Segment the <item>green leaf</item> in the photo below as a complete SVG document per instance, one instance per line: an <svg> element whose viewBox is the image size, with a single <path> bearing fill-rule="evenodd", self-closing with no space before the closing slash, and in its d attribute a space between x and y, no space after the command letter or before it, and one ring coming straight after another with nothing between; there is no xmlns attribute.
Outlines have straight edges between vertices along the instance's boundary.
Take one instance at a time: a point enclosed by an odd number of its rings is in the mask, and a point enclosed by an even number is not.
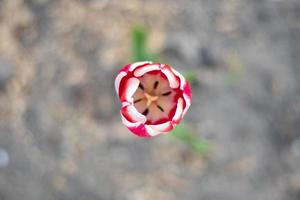
<svg viewBox="0 0 300 200"><path fill-rule="evenodd" d="M195 71L189 71L185 73L184 76L187 81L192 84L196 82L197 80L196 74Z"/></svg>
<svg viewBox="0 0 300 200"><path fill-rule="evenodd" d="M148 31L145 27L141 26L136 26L132 28L132 59L134 62L139 61L157 61L159 60L157 55L153 53L150 52L148 48Z"/></svg>
<svg viewBox="0 0 300 200"><path fill-rule="evenodd" d="M181 140L193 150L202 154L208 153L211 149L212 148L212 144L208 141L204 139L201 139L196 136L192 133L184 123L181 123L174 128L171 134L173 136L177 139Z"/></svg>

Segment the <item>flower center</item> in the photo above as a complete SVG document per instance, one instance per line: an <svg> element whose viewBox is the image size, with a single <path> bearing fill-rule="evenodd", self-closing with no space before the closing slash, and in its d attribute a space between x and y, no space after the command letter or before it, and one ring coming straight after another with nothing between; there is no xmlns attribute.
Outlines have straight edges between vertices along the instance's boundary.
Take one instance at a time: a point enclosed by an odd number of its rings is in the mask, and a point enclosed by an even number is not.
<svg viewBox="0 0 300 200"><path fill-rule="evenodd" d="M134 100L134 104L139 112L146 116L148 123L154 123L158 121L164 120L169 118L169 114L172 109L176 104L174 100L176 92L170 87L168 82L166 78L162 77L163 76L159 73L155 74L146 74L139 78L140 84L137 90L133 96Z"/></svg>
<svg viewBox="0 0 300 200"><path fill-rule="evenodd" d="M153 96L145 92L144 94L146 98L147 103L147 107L148 107L153 103L155 103L158 99L160 97L156 96Z"/></svg>

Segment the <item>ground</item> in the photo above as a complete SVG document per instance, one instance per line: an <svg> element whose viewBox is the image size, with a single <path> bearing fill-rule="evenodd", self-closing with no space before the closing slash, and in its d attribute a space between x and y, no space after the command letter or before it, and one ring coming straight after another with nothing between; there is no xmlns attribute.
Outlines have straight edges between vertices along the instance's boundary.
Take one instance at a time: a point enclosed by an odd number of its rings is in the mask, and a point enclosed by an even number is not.
<svg viewBox="0 0 300 200"><path fill-rule="evenodd" d="M295 200L300 198L300 35L300 0L151 0L147 1L129 0L120 1L110 0L0 0L0 200L50 200L54 199L69 200L93 199L122 200L173 199L204 200L250 200L254 199ZM149 31L149 49L160 54L163 61L170 64L183 73L192 71L197 80L192 84L193 102L185 118L186 124L201 138L209 140L213 145L213 149L207 156L193 152L187 145L167 135L152 139L142 139L132 134L122 125L119 115L120 105L114 91L113 82L118 70L130 60L130 32L136 24L146 26Z"/></svg>

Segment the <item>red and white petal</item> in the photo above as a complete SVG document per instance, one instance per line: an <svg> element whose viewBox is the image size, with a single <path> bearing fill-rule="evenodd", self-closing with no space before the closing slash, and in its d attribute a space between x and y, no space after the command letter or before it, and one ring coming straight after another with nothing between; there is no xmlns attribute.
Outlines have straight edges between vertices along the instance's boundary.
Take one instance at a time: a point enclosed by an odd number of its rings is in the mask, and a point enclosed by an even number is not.
<svg viewBox="0 0 300 200"><path fill-rule="evenodd" d="M114 82L115 88L117 95L119 95L119 92L120 84L122 80L127 74L126 72L122 71L117 75L117 76L115 80L115 84Z"/></svg>
<svg viewBox="0 0 300 200"><path fill-rule="evenodd" d="M124 67L120 69L118 73L124 72L126 73L131 72L136 68L143 65L152 64L152 62L148 61L140 61L142 62L138 62L130 64L125 65Z"/></svg>
<svg viewBox="0 0 300 200"><path fill-rule="evenodd" d="M141 137L151 137L166 133L172 130L173 128L173 126L171 122L170 121L162 124L154 125L148 125L141 122L133 122L127 119L127 116L122 113L124 112L120 112L123 124L131 131L135 134Z"/></svg>
<svg viewBox="0 0 300 200"><path fill-rule="evenodd" d="M134 122L130 121L125 117L121 111L120 112L121 117L123 124L127 127L136 127L142 124L141 122Z"/></svg>
<svg viewBox="0 0 300 200"><path fill-rule="evenodd" d="M121 103L122 105L122 107L128 106L133 104L132 103L125 101Z"/></svg>
<svg viewBox="0 0 300 200"><path fill-rule="evenodd" d="M136 62L130 65L128 70L131 71L135 70L137 67L148 64L149 64L153 63L149 61L139 61L141 62Z"/></svg>
<svg viewBox="0 0 300 200"><path fill-rule="evenodd" d="M184 100L185 98L185 103L186 103L185 107L183 111L183 117L185 115L191 104L191 101L189 97L188 97L184 94L183 93Z"/></svg>
<svg viewBox="0 0 300 200"><path fill-rule="evenodd" d="M179 78L180 82L180 88L182 91L184 87L187 82L183 76L176 70L172 68L173 73Z"/></svg>
<svg viewBox="0 0 300 200"><path fill-rule="evenodd" d="M189 84L185 79L179 72L174 69L172 69L174 73L178 78L179 76L180 82L180 88L183 92L183 97L186 104L184 109L183 111L183 115L185 115L187 111L191 104L192 96L191 88L190 88Z"/></svg>
<svg viewBox="0 0 300 200"><path fill-rule="evenodd" d="M139 86L140 82L137 78L133 77L131 78L130 78L123 84L125 84L123 88L122 86L123 89L120 90L120 98L121 102L122 102L126 101L131 103L133 102L133 98L132 98L134 94Z"/></svg>
<svg viewBox="0 0 300 200"><path fill-rule="evenodd" d="M122 122L128 129L136 135L140 136L141 137L151 137L148 133L145 128L145 124L144 124L140 122L131 122L128 120L126 118L122 113L123 112L120 112L121 116Z"/></svg>
<svg viewBox="0 0 300 200"><path fill-rule="evenodd" d="M166 76L169 82L170 87L173 88L178 88L180 83L179 82L175 75L170 67L171 66L166 65L162 65L161 68L162 73Z"/></svg>
<svg viewBox="0 0 300 200"><path fill-rule="evenodd" d="M136 122L145 123L147 121L146 117L139 112L137 110L134 105L127 105L129 106L125 106L121 108L121 112L123 116L127 119L132 122Z"/></svg>
<svg viewBox="0 0 300 200"><path fill-rule="evenodd" d="M159 135L160 134L162 133L158 131L159 130L154 129L148 125L145 125L145 129L148 135L149 134L151 137Z"/></svg>
<svg viewBox="0 0 300 200"><path fill-rule="evenodd" d="M134 72L134 76L138 77L142 76L147 73L151 71L159 70L160 68L160 64L148 64L150 65L146 65L136 68Z"/></svg>
<svg viewBox="0 0 300 200"><path fill-rule="evenodd" d="M186 82L183 88L183 94L185 94L191 101L192 97L192 92L190 86L188 82Z"/></svg>
<svg viewBox="0 0 300 200"><path fill-rule="evenodd" d="M173 128L173 126L171 122L169 121L161 124L153 125L147 125L150 127L154 130L161 133L165 133L170 132Z"/></svg>
<svg viewBox="0 0 300 200"><path fill-rule="evenodd" d="M171 122L170 121L165 123L154 125L145 125L145 128L148 134L153 137L158 135L167 133L173 129L173 126Z"/></svg>
<svg viewBox="0 0 300 200"><path fill-rule="evenodd" d="M150 132L146 129L146 125L145 124L141 124L141 125L134 127L128 127L128 129L136 135L138 135L140 137L148 138L153 137L148 133Z"/></svg>
<svg viewBox="0 0 300 200"><path fill-rule="evenodd" d="M185 107L183 111L183 115L185 115L191 104L192 96L190 87L188 83L186 83L183 90L183 96L185 103Z"/></svg>
<svg viewBox="0 0 300 200"><path fill-rule="evenodd" d="M183 99L181 98L179 98L177 104L176 112L175 113L173 117L172 121L174 124L178 124L182 118L183 114Z"/></svg>

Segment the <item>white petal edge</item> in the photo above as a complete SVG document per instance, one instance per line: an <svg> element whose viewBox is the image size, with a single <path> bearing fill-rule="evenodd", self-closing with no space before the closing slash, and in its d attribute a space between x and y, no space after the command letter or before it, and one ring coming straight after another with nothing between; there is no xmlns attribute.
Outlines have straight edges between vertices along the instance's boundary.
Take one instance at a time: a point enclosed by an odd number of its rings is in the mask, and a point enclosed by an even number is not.
<svg viewBox="0 0 300 200"><path fill-rule="evenodd" d="M171 122L169 121L161 124L154 125L150 125L148 126L155 130L161 132L169 132L165 130L167 129L171 126L172 126Z"/></svg>
<svg viewBox="0 0 300 200"><path fill-rule="evenodd" d="M181 98L179 98L177 104L177 108L172 120L172 121L177 123L180 119L182 117L183 107L183 99Z"/></svg>
<svg viewBox="0 0 300 200"><path fill-rule="evenodd" d="M129 106L127 105L132 105L130 104L132 103L126 101L122 102L122 107Z"/></svg>
<svg viewBox="0 0 300 200"><path fill-rule="evenodd" d="M133 102L133 98L132 97L136 91L139 86L140 82L137 78L133 77L131 78L129 78L126 83L125 92L125 97L126 101L130 102L131 103Z"/></svg>
<svg viewBox="0 0 300 200"><path fill-rule="evenodd" d="M141 122L132 122L128 121L124 115L120 112L122 123L127 127L136 127L142 124Z"/></svg>
<svg viewBox="0 0 300 200"><path fill-rule="evenodd" d="M119 89L121 80L127 75L127 73L123 71L121 72L120 72L117 76L115 80L115 84L114 82L115 86L115 89L118 96L119 94Z"/></svg>
<svg viewBox="0 0 300 200"><path fill-rule="evenodd" d="M184 90L185 85L186 87L187 82L183 76L177 71L174 69L172 69L175 75L179 77L180 81L180 89L183 90ZM183 97L186 103L186 105L183 111L183 115L185 115L191 104L191 100L189 96L188 96L184 93L183 92Z"/></svg>
<svg viewBox="0 0 300 200"><path fill-rule="evenodd" d="M170 66L170 68L163 67L166 65L162 65L161 68L162 74L163 72L166 76L169 82L170 87L173 88L177 88L179 87L179 83L174 74L172 74L172 70Z"/></svg>
<svg viewBox="0 0 300 200"><path fill-rule="evenodd" d="M149 125L145 125L145 128L147 132L150 136L156 136L160 134L161 132L158 131L154 129Z"/></svg>
<svg viewBox="0 0 300 200"><path fill-rule="evenodd" d="M129 71L133 71L136 67L146 64L150 64L153 62L147 61L139 61L141 62L136 62L130 65L129 70Z"/></svg>
<svg viewBox="0 0 300 200"><path fill-rule="evenodd" d="M191 104L191 100L190 97L189 97L184 93L183 92L183 97L185 101L186 105L183 111L183 117L185 115Z"/></svg>
<svg viewBox="0 0 300 200"><path fill-rule="evenodd" d="M180 81L180 88L182 91L186 83L186 81L183 75L182 75L176 70L172 68L173 73L177 76L179 77Z"/></svg>
<svg viewBox="0 0 300 200"><path fill-rule="evenodd" d="M147 121L147 118L139 112L137 110L135 107L136 106L130 105L125 108L126 109L128 114L133 120L134 121L144 123Z"/></svg>
<svg viewBox="0 0 300 200"><path fill-rule="evenodd" d="M134 71L134 76L138 77L142 76L146 73L151 71L158 70L160 69L160 65L158 64L153 64L151 65L147 65L143 67L139 68Z"/></svg>

